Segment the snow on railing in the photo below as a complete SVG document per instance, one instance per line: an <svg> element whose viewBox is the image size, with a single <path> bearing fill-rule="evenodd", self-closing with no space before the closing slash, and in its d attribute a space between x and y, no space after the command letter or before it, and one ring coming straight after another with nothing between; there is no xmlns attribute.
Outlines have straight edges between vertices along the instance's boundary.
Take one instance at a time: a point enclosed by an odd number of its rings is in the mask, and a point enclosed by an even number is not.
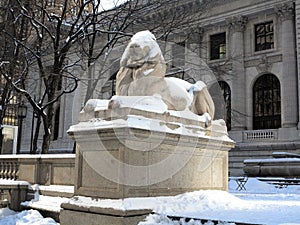
<svg viewBox="0 0 300 225"><path fill-rule="evenodd" d="M273 140L277 140L278 138L278 131L276 130L254 130L250 131L244 131L244 136L243 134L244 141L248 142L255 141Z"/></svg>

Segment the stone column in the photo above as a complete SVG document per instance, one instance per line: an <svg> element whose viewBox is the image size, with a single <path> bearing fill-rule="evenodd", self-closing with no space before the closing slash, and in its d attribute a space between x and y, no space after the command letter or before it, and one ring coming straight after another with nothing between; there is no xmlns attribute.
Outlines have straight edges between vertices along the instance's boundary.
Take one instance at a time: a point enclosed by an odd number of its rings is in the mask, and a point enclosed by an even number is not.
<svg viewBox="0 0 300 225"><path fill-rule="evenodd" d="M298 123L298 98L297 83L298 85L297 76L296 46L294 16L294 8L293 3L289 3L277 7L277 11L282 24L282 30L281 34L282 42L282 71L283 79L281 79L281 88L282 126L283 128L296 127Z"/></svg>
<svg viewBox="0 0 300 225"><path fill-rule="evenodd" d="M300 0L296 0L295 3L295 7L296 7L295 11L296 19L296 29L297 47L298 69L298 94L300 91ZM298 129L300 129L300 98L298 95Z"/></svg>
<svg viewBox="0 0 300 225"><path fill-rule="evenodd" d="M204 33L204 29L198 26L188 29L186 36L187 35L189 37L187 41L187 44L190 49L198 55L201 56L201 49L202 41Z"/></svg>
<svg viewBox="0 0 300 225"><path fill-rule="evenodd" d="M232 130L242 130L246 129L246 111L245 78L244 55L244 32L247 21L247 17L235 17L227 21L229 25L230 31L230 42L231 46L230 51L230 55L232 63L232 76L233 82L231 106L232 104Z"/></svg>

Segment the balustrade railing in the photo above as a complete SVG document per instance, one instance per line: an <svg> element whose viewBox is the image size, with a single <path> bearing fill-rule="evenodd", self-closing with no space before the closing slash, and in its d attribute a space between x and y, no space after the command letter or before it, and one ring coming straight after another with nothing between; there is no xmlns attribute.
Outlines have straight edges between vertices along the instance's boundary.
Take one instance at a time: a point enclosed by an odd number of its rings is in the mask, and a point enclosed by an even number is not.
<svg viewBox="0 0 300 225"><path fill-rule="evenodd" d="M17 180L18 178L18 174L19 164L17 160L13 160L5 159L4 160L0 160L0 178L2 179Z"/></svg>
<svg viewBox="0 0 300 225"><path fill-rule="evenodd" d="M47 155L0 155L0 179L15 180L22 181L26 181L33 184L37 183L43 185L74 185L75 167L75 154L51 154Z"/></svg>
<svg viewBox="0 0 300 225"><path fill-rule="evenodd" d="M250 131L244 131L243 136L245 142L258 141L273 140L277 140L278 138L278 131L276 130L254 130Z"/></svg>

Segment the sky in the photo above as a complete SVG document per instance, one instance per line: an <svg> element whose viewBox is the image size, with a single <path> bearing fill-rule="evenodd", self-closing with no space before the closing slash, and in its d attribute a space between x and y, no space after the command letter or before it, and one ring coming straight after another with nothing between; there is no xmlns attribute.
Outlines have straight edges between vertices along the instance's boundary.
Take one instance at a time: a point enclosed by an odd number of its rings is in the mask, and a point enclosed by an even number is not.
<svg viewBox="0 0 300 225"><path fill-rule="evenodd" d="M114 8L114 7L123 3L129 0L100 0L101 4L101 6L102 6L104 10L108 10Z"/></svg>

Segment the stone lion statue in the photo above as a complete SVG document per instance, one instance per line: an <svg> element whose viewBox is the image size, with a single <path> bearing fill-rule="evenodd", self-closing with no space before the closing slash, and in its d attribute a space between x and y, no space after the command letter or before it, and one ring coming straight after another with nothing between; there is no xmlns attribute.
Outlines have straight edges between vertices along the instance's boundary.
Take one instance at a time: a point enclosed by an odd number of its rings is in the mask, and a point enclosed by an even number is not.
<svg viewBox="0 0 300 225"><path fill-rule="evenodd" d="M183 110L189 110L198 115L202 115L207 112L213 120L215 108L214 104L205 84L201 80L193 84L177 78L165 78L166 66L164 58L153 34L149 31L142 31L135 34L131 39L122 56L119 69L116 80L116 95L127 96L145 96L160 95L170 110L182 111Z"/></svg>

